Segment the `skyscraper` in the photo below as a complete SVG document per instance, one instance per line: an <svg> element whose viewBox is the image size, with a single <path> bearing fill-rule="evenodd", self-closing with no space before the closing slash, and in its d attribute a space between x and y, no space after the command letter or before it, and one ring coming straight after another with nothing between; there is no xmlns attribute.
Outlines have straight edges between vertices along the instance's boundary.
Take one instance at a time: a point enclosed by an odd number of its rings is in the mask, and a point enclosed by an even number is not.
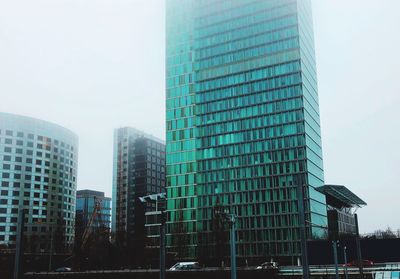
<svg viewBox="0 0 400 279"><path fill-rule="evenodd" d="M25 248L29 252L49 251L52 247L55 252L64 252L72 248L74 241L75 207L78 152L78 137L71 131L58 125L41 120L23 116L0 112L0 244L5 244L15 248L17 228L20 210L26 210L24 226Z"/></svg>
<svg viewBox="0 0 400 279"><path fill-rule="evenodd" d="M130 127L115 129L114 136L113 189L112 205L112 230L119 245L126 247L132 261L137 261L143 258L143 251L146 237L145 230L145 215L146 207L151 210L151 204L145 205L139 201L139 197L151 194L165 192L165 143L159 139Z"/></svg>
<svg viewBox="0 0 400 279"><path fill-rule="evenodd" d="M307 237L325 237L327 223L325 197L314 188L324 185L319 113L311 4L309 0L201 0L168 0L167 5L167 51L166 76L167 164L168 230L167 245L170 250L177 252L179 258L213 259L217 262L230 255L226 251L228 240L225 225L219 220L216 211L228 211L237 215L237 252L241 259L268 259L272 257L287 261L300 254L299 234L298 189L303 189Z"/></svg>

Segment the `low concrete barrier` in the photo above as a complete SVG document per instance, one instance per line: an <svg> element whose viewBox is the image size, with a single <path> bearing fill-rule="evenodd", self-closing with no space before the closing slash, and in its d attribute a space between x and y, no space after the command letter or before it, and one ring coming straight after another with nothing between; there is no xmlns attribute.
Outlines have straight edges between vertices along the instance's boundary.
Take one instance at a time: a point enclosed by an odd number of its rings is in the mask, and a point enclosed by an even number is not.
<svg viewBox="0 0 400 279"><path fill-rule="evenodd" d="M48 278L61 279L159 279L159 270L117 270L115 271L99 271L77 272L58 273L54 272L44 273L26 273L24 276L25 279L50 279ZM200 270L184 271L167 271L166 275L166 279L230 279L230 269L208 268ZM273 270L238 269L237 274L237 279L272 279L285 278L289 277L295 279L302 279L302 274L279 274ZM311 279L335 279L335 274L321 274L311 274ZM359 274L353 273L355 274L349 274L349 279L359 279ZM372 274L365 274L365 279L371 279L373 278ZM344 279L343 273L339 276Z"/></svg>

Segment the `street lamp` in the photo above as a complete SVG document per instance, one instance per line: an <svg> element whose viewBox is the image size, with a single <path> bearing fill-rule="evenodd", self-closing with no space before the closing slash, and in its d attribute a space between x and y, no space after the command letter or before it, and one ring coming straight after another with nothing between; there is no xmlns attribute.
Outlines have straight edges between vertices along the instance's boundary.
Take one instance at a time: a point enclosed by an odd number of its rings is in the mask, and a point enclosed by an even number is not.
<svg viewBox="0 0 400 279"><path fill-rule="evenodd" d="M231 250L231 279L236 279L236 248L235 229L236 215L232 214L227 214L226 219L227 217L227 221L230 227L231 243L230 242Z"/></svg>
<svg viewBox="0 0 400 279"><path fill-rule="evenodd" d="M165 207L164 207L162 208L161 209L161 214L160 235L160 260L159 258L160 266L160 279L165 279L165 260L166 256L165 245L165 237L166 233L165 226L166 222ZM166 199L166 194L164 193L160 193L158 194L154 194L141 197L139 197L139 200L143 203L151 203L155 202L156 206L156 212L158 212L158 201L165 201Z"/></svg>
<svg viewBox="0 0 400 279"><path fill-rule="evenodd" d="M236 244L235 225L237 216L234 214L223 212L217 212L218 215L229 224L230 230L230 242L231 262L231 279L236 279L236 268L237 270L236 263Z"/></svg>
<svg viewBox="0 0 400 279"><path fill-rule="evenodd" d="M308 252L307 248L306 231L306 225L304 203L303 187L302 184L298 184L296 188L297 192L298 206L299 221L300 229L300 235L301 253L302 261L303 279L308 279L310 278L309 273Z"/></svg>
<svg viewBox="0 0 400 279"><path fill-rule="evenodd" d="M344 257L344 265L345 279L348 279L347 266L347 247L345 246L343 247Z"/></svg>
<svg viewBox="0 0 400 279"><path fill-rule="evenodd" d="M22 278L22 273L21 264L23 256L23 237L24 233L25 217L25 210L22 206L21 208L20 206L18 215L19 214L17 231L16 244L15 254L14 271L14 279L18 279Z"/></svg>
<svg viewBox="0 0 400 279"><path fill-rule="evenodd" d="M339 279L338 262L337 250L338 242L337 240L333 240L332 242L333 248L334 257L335 273L335 278L338 279Z"/></svg>

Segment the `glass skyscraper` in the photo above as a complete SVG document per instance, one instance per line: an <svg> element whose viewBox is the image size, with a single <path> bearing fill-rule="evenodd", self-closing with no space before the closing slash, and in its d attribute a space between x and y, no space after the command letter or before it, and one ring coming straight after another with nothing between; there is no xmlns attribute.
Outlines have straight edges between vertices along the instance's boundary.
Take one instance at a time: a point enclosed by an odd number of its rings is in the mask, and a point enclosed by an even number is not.
<svg viewBox="0 0 400 279"><path fill-rule="evenodd" d="M53 243L53 252L63 252L72 249L74 241L75 208L78 150L78 136L67 129L55 124L33 118L5 113L0 113L0 245L4 244L15 248L18 222L20 210L25 210L24 235L25 249L30 252L49 251Z"/></svg>
<svg viewBox="0 0 400 279"><path fill-rule="evenodd" d="M307 237L325 237L327 223L325 197L314 188L324 184L319 113L311 5L310 0L167 0L166 98L168 230L167 245L169 250L177 253L178 258L220 261L229 255L227 247L229 240L224 223L219 220L216 212L222 210L237 214L237 253L241 259L278 259L285 261L300 255L298 200L297 189L303 189Z"/></svg>

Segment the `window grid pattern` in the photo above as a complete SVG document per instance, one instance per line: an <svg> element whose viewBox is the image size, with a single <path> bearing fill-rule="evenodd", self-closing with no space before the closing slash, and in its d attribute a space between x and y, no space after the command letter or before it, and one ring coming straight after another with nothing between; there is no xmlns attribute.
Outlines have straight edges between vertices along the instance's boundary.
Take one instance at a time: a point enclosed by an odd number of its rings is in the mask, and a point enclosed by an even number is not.
<svg viewBox="0 0 400 279"><path fill-rule="evenodd" d="M72 248L74 237L77 160L78 141L76 136L69 131L53 124L38 120L24 117L1 113L0 120L0 244L5 244L13 248L15 244L19 209L23 208L26 212L25 217L25 236L29 244L28 250L35 252L41 250L48 250L52 233L59 241L60 248Z"/></svg>
<svg viewBox="0 0 400 279"><path fill-rule="evenodd" d="M174 5L181 5L183 1L174 0L169 3L167 17L167 130L168 231L170 235L167 244L183 258L224 257L220 251L227 251L228 238L216 233L214 210L219 206L238 215L237 228L237 249L239 257L247 258L284 257L298 256L300 252L297 203L297 186L304 190L308 236L325 237L327 222L325 200L314 188L323 185L323 172L314 51L312 35L312 24L309 1L284 0L274 1L188 1L179 9L174 9ZM182 89L189 85L195 91L185 91L190 98L190 106L182 100ZM187 124L194 125L193 133L189 133ZM190 67L185 64L185 57L189 57ZM196 172L193 178L189 172Z"/></svg>

